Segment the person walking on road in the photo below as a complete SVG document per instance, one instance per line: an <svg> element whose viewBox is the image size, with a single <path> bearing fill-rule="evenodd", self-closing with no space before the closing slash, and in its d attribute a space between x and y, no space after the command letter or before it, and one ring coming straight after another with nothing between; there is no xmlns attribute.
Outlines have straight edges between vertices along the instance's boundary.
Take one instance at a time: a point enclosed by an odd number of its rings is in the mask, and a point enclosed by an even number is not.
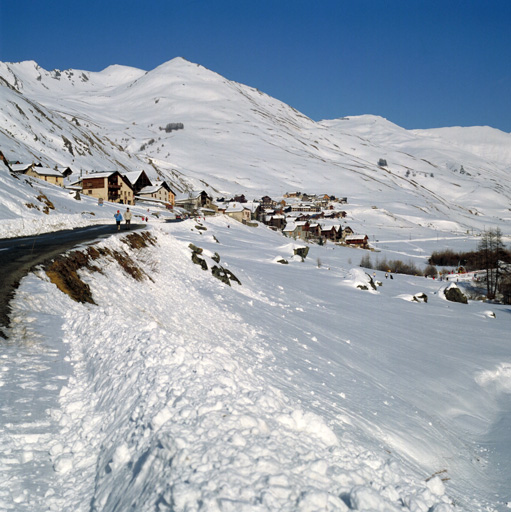
<svg viewBox="0 0 511 512"><path fill-rule="evenodd" d="M126 223L127 228L129 228L131 223L132 215L132 213L128 207L127 209L124 216Z"/></svg>
<svg viewBox="0 0 511 512"><path fill-rule="evenodd" d="M114 217L116 221L117 227L118 232L120 229L121 222L123 218L122 215L118 209L116 214L114 214Z"/></svg>

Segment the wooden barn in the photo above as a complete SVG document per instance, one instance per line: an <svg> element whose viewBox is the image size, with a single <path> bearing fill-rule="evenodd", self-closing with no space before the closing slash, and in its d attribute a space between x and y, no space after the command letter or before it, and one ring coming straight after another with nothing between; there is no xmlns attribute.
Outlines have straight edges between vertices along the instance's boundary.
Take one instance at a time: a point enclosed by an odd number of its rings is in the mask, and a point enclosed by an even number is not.
<svg viewBox="0 0 511 512"><path fill-rule="evenodd" d="M368 240L369 240L367 235L361 235L354 234L346 236L345 241L347 245L359 247L363 248L367 248L368 246Z"/></svg>

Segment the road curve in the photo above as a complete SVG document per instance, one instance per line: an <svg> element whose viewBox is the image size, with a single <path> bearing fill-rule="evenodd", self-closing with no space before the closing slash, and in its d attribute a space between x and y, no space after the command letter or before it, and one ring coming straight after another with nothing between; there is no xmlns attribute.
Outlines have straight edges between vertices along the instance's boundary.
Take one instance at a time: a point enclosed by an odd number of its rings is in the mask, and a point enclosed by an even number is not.
<svg viewBox="0 0 511 512"><path fill-rule="evenodd" d="M144 228L146 224L132 224L128 231L124 224L119 232L116 225L108 224L59 231L31 236L5 239L0 240L0 337L6 337L6 328L9 324L9 304L20 281L35 266L44 263L69 250L78 244L107 237L116 234L125 234L126 232Z"/></svg>

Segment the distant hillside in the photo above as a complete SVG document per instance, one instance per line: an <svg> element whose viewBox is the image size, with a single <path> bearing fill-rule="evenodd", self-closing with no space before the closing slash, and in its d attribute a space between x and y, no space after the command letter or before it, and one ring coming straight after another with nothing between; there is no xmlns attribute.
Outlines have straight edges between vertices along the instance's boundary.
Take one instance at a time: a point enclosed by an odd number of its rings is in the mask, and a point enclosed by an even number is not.
<svg viewBox="0 0 511 512"><path fill-rule="evenodd" d="M37 160L53 168L54 164L69 166L77 172L118 169L124 171L144 170L151 176L159 175L167 179L177 192L204 187L215 196L243 193L250 199L265 195L280 196L290 189L347 196L350 204L378 208L365 218L376 225L390 222L401 228L419 225L442 230L448 221L449 229L461 230L478 229L509 220L511 199L509 135L486 127L409 131L376 116L360 116L328 121L314 122L291 107L253 88L230 81L211 71L177 57L149 72L122 66L110 66L101 72L44 70L34 62L0 63L0 148L9 159L25 161Z"/></svg>
<svg viewBox="0 0 511 512"><path fill-rule="evenodd" d="M508 171L511 170L511 134L486 126L484 127L455 127L424 130L415 130L415 133L421 136L434 138L453 145L475 154L485 159L499 163L507 167Z"/></svg>

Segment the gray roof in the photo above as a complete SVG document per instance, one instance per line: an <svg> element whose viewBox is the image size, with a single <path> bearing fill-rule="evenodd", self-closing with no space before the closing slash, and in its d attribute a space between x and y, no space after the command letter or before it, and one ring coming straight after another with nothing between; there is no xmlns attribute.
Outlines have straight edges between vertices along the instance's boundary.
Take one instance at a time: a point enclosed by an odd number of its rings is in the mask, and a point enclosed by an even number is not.
<svg viewBox="0 0 511 512"><path fill-rule="evenodd" d="M16 172L20 172L25 170L32 166L34 164L10 164L12 171Z"/></svg>
<svg viewBox="0 0 511 512"><path fill-rule="evenodd" d="M152 194L156 193L162 188L164 188L163 183L162 183L155 185L151 186L147 186L141 189L139 193L140 195L145 194Z"/></svg>
<svg viewBox="0 0 511 512"><path fill-rule="evenodd" d="M63 175L60 171L47 167L39 167L35 166L32 170L33 171L40 175L48 176L63 177Z"/></svg>

